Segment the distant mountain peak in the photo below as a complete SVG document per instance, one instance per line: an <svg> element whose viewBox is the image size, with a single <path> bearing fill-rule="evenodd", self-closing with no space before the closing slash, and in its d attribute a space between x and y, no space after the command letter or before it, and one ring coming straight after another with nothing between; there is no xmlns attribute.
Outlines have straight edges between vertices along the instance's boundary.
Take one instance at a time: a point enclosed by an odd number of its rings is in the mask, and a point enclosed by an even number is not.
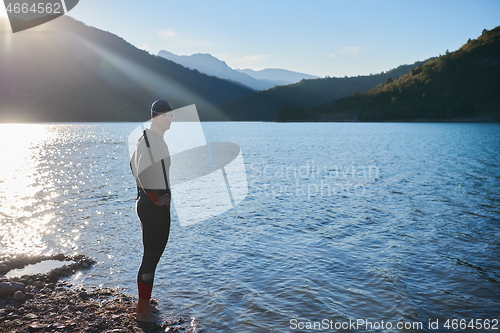
<svg viewBox="0 0 500 333"><path fill-rule="evenodd" d="M183 66L191 69L195 69L203 73L225 79L235 81L257 90L264 90L279 85L285 85L295 83L303 79L308 79L317 78L316 76L280 69L272 68L256 71L249 69L233 69L228 66L226 62L219 59L210 54L204 53L199 53L188 56L184 55L180 56L164 50L162 50L157 55L177 63Z"/></svg>
<svg viewBox="0 0 500 333"><path fill-rule="evenodd" d="M317 76L311 75L283 69L275 68L267 68L262 70L242 69L238 69L236 70L247 74L257 79L271 80L286 81L284 82L295 83L300 81L303 79L311 79L320 78Z"/></svg>

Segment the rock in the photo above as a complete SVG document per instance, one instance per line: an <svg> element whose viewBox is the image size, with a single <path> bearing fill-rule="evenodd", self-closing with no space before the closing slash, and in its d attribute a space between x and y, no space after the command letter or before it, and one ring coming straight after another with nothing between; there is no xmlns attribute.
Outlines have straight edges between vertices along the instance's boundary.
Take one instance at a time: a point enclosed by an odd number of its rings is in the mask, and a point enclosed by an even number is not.
<svg viewBox="0 0 500 333"><path fill-rule="evenodd" d="M66 325L60 323L56 323L52 325L52 328L57 329L62 329L66 328Z"/></svg>
<svg viewBox="0 0 500 333"><path fill-rule="evenodd" d="M50 278L54 279L58 277L59 273L60 272L56 269L51 270L48 274L47 274L49 278Z"/></svg>
<svg viewBox="0 0 500 333"><path fill-rule="evenodd" d="M55 260L63 261L67 259L67 258L64 254L60 253L61 254L58 254L54 256L53 257L54 261Z"/></svg>
<svg viewBox="0 0 500 333"><path fill-rule="evenodd" d="M4 263L0 263L0 274L2 275L6 274L9 270L9 268Z"/></svg>
<svg viewBox="0 0 500 333"><path fill-rule="evenodd" d="M66 305L62 310L63 313L68 312L74 311L73 310L73 306L71 305Z"/></svg>
<svg viewBox="0 0 500 333"><path fill-rule="evenodd" d="M44 329L48 327L48 325L39 323L37 322L34 323L28 326L30 328L35 330L39 330Z"/></svg>
<svg viewBox="0 0 500 333"><path fill-rule="evenodd" d="M131 312L135 306L136 298L108 288L86 288L73 286L65 281L58 281L62 274L50 279L48 274L36 274L10 278L3 277L0 272L0 282L4 291L9 290L20 301L16 301L13 297L0 297L0 332L21 332L34 333L57 332L85 332L94 333L103 332L114 333L161 332L165 329L165 325L175 325L168 332L194 332L188 323L182 324L182 317L160 326L153 324L144 329L143 325L136 323ZM20 266L31 263L32 259L26 260L18 259L3 263L10 269L14 269L16 265ZM77 269L87 266L89 267L95 262L80 255L78 262L81 267L71 267ZM29 284L26 285L20 283L23 279ZM51 258L40 257L41 260L46 260Z"/></svg>
<svg viewBox="0 0 500 333"><path fill-rule="evenodd" d="M25 296L25 295L21 290L17 290L14 294L14 298L16 301L20 301L24 300Z"/></svg>
<svg viewBox="0 0 500 333"><path fill-rule="evenodd" d="M25 286L24 284L17 282L1 282L0 285L0 296L7 296L14 295L15 292L20 290L24 290Z"/></svg>

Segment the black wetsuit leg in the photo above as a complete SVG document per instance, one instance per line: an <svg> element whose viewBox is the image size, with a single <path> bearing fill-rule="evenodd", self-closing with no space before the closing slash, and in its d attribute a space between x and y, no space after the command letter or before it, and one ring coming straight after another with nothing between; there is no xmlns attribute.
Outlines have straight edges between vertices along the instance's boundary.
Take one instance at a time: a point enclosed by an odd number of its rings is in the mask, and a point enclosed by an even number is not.
<svg viewBox="0 0 500 333"><path fill-rule="evenodd" d="M137 281L140 298L150 300L156 267L165 248L169 237L170 227L170 208L165 206L156 206L149 198L144 195L139 197L136 204L136 212L141 222L143 243L144 251L141 265L138 272Z"/></svg>

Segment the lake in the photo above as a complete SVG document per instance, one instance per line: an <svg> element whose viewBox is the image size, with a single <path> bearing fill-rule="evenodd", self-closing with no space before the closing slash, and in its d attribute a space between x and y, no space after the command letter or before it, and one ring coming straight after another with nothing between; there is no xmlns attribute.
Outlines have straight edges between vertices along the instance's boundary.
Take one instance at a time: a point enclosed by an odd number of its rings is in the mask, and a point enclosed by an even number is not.
<svg viewBox="0 0 500 333"><path fill-rule="evenodd" d="M195 317L205 332L284 332L352 330L354 323L357 331L412 332L446 332L465 319L468 324L487 323L499 330L500 295L500 123L271 123L215 122L202 124L207 142L231 142L240 146L246 172L249 193L240 204L222 214L188 226L180 225L174 209L172 228L167 248L157 269L153 294L166 313ZM136 295L136 275L142 252L140 225L135 212L135 183L129 167L128 138L137 123L76 123L72 124L1 124L0 207L0 257L18 254L82 253L98 261L93 268L69 278L71 283L122 288L125 293Z"/></svg>

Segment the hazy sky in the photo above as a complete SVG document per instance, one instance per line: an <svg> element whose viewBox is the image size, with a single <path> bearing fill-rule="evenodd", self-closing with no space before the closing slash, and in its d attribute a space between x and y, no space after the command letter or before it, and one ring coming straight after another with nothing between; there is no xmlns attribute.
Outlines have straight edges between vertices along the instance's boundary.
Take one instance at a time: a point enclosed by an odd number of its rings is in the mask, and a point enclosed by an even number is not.
<svg viewBox="0 0 500 333"><path fill-rule="evenodd" d="M385 71L403 64L407 64L458 49L470 38L477 38L485 28L491 29L500 24L500 0L440 0L398 1L314 0L303 1L283 0L215 0L211 1L201 0L164 1L154 0L81 0L69 15L91 26L114 33L136 46L154 54L163 49L179 55L189 55L195 53L209 53L224 61L233 68L282 68L320 76L355 76Z"/></svg>

